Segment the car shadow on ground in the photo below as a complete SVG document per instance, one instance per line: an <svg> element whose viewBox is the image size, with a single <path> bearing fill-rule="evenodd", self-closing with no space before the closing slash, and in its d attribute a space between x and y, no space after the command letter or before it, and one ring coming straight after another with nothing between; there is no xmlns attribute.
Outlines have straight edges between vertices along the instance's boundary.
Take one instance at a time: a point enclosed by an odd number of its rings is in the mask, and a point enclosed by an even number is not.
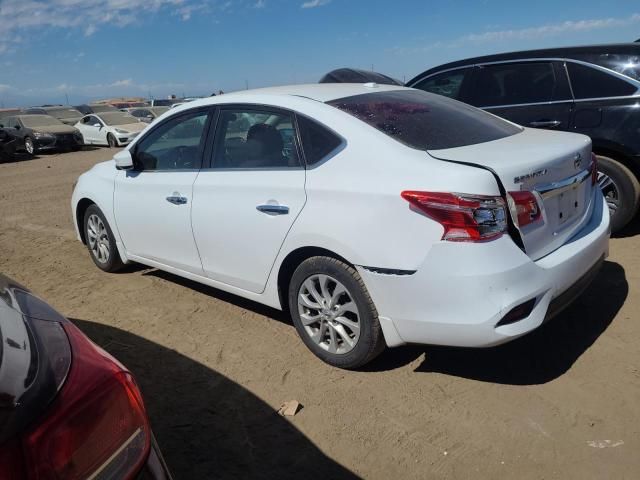
<svg viewBox="0 0 640 480"><path fill-rule="evenodd" d="M493 383L517 385L531 385L547 383L563 375L609 326L622 306L628 294L628 285L623 267L616 263L607 261L593 282L576 301L556 317L533 332L514 341L494 348L480 349L427 346L413 346L388 350L366 368L370 371L380 371L393 369L411 362L424 355L424 359L415 372L434 372Z"/></svg>
<svg viewBox="0 0 640 480"><path fill-rule="evenodd" d="M181 277L175 275L161 270L152 269L141 273L144 275L150 275L182 286L199 292L203 294L254 312L274 320L293 326L291 319L284 312L236 295Z"/></svg>
<svg viewBox="0 0 640 480"><path fill-rule="evenodd" d="M115 356L133 372L142 390L154 432L174 479L205 478L347 479L354 479L358 477L326 456L287 419L279 416L273 408L244 388L216 371L161 345L120 329L84 320L70 319L96 343Z"/></svg>
<svg viewBox="0 0 640 480"><path fill-rule="evenodd" d="M487 382L517 385L530 385L546 383L564 374L607 328L623 305L628 293L628 285L623 267L617 263L606 261L594 281L578 299L558 316L531 333L504 345L483 349L430 346L410 346L388 349L378 358L359 370L367 372L386 371L402 367L424 355L424 359L415 372L435 372ZM293 326L288 316L283 312L184 278L160 270L150 269L142 274L161 278L287 324Z"/></svg>

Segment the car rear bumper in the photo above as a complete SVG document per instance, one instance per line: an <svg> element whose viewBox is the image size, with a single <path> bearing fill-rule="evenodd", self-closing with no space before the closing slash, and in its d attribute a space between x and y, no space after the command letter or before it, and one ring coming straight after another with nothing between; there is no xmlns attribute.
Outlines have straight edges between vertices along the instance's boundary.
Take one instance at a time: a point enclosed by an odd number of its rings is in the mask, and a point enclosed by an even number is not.
<svg viewBox="0 0 640 480"><path fill-rule="evenodd" d="M535 329L573 300L587 285L608 253L608 245L610 232L608 208L598 188L594 193L593 210L590 220L579 232L562 246L543 258L533 261L506 235L494 241L483 243L440 242L432 247L422 264L415 273L408 275L384 275L359 267L359 271L376 305L387 344L391 346L412 343L475 347L486 347L508 342ZM510 323L498 325L508 312L528 301L533 301L533 308L524 317Z"/></svg>

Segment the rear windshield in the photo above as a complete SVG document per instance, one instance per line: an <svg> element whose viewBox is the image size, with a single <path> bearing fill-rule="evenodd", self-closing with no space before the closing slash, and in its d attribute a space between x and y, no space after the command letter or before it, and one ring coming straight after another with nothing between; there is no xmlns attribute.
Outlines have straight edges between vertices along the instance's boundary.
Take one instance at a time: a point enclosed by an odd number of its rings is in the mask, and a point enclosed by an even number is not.
<svg viewBox="0 0 640 480"><path fill-rule="evenodd" d="M416 90L398 90L385 92L363 94L334 100L326 103L350 114L409 147L422 150L434 150L451 148L487 142L507 137L520 132L521 128L468 105L438 95Z"/></svg>

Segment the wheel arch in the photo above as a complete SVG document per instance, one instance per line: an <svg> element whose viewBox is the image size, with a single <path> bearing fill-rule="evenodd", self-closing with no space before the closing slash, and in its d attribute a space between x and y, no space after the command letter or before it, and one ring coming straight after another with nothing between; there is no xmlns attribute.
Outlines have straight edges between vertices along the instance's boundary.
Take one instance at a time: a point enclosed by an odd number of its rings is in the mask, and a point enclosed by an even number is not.
<svg viewBox="0 0 640 480"><path fill-rule="evenodd" d="M635 175L638 180L640 180L640 164L634 160L634 156L627 153L621 148L616 148L616 145L608 142L601 142L594 140L592 148L593 152L597 155L608 157L619 162L629 169ZM639 159L640 161L640 157L635 157Z"/></svg>
<svg viewBox="0 0 640 480"><path fill-rule="evenodd" d="M355 265L340 255L328 249L315 246L303 246L295 249L288 253L281 263L278 271L277 282L278 298L283 311L288 311L288 292L289 286L293 273L300 264L307 259L316 256L323 256L337 259L355 268Z"/></svg>
<svg viewBox="0 0 640 480"><path fill-rule="evenodd" d="M86 245L86 237L84 229L84 216L87 209L92 205L98 205L94 201L88 198L84 197L77 203L75 211L75 219L78 230L82 243Z"/></svg>

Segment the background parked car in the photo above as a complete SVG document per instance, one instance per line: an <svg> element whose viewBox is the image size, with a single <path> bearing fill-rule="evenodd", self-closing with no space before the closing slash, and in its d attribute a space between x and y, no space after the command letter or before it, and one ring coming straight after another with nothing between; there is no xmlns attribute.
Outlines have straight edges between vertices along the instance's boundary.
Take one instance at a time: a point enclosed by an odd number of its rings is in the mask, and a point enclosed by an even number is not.
<svg viewBox="0 0 640 480"><path fill-rule="evenodd" d="M153 99L149 101L149 106L155 107L156 106L164 106L169 107L176 103L178 103L182 101L182 99L174 98L172 99Z"/></svg>
<svg viewBox="0 0 640 480"><path fill-rule="evenodd" d="M0 336L3 346L0 350L0 479L42 478L132 478L169 479L170 475L155 442L140 390L131 373L120 363L92 342L72 323L26 289L0 274Z"/></svg>
<svg viewBox="0 0 640 480"><path fill-rule="evenodd" d="M68 125L74 125L82 117L82 113L73 107L69 106L46 106L42 107L32 107L27 109L22 113L31 114L49 115Z"/></svg>
<svg viewBox="0 0 640 480"><path fill-rule="evenodd" d="M79 150L83 144L82 136L77 128L64 124L59 120L48 115L43 115L35 114L29 115L25 114L5 118L0 121L0 127L6 128L11 134L16 136L23 145L24 150L29 154L32 155L40 151L51 150Z"/></svg>
<svg viewBox="0 0 640 480"><path fill-rule="evenodd" d="M141 132L145 128L147 124L124 112L116 111L89 115L82 118L75 126L81 133L84 139L85 145L106 145L110 147L114 147L126 145Z"/></svg>
<svg viewBox="0 0 640 480"><path fill-rule="evenodd" d="M127 110L128 113L141 121L146 123L150 123L156 118L164 113L169 110L170 107L146 107L144 108L131 108Z"/></svg>
<svg viewBox="0 0 640 480"><path fill-rule="evenodd" d="M372 82L380 84L399 85L404 85L400 81L386 75L377 72L350 68L339 68L341 69L336 69L326 74L320 79L319 83L367 83Z"/></svg>
<svg viewBox="0 0 640 480"><path fill-rule="evenodd" d="M9 129L0 128L0 163L12 160L16 151L20 149L24 149L24 146L17 136Z"/></svg>
<svg viewBox="0 0 640 480"><path fill-rule="evenodd" d="M408 82L407 86L450 97L484 109L524 126L571 131L589 135L593 142L593 151L598 155L599 171L598 181L607 200L612 217L612 230L619 231L636 215L640 201L640 111L637 107L640 96L640 44L632 43L608 45L550 49L509 53L473 58L446 64L427 70Z"/></svg>

